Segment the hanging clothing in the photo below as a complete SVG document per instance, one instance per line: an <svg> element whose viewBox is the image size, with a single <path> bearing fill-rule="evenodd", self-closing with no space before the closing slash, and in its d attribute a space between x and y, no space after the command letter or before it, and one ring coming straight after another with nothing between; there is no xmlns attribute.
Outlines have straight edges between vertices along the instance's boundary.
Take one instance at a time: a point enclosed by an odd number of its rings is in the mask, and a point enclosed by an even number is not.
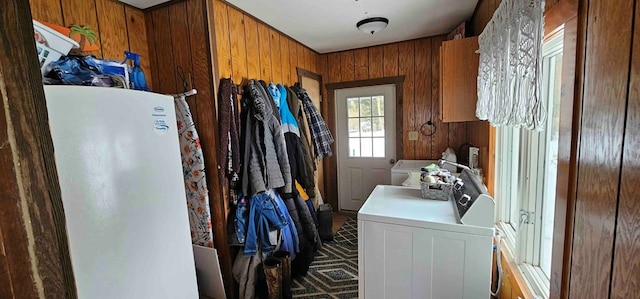
<svg viewBox="0 0 640 299"><path fill-rule="evenodd" d="M280 229L287 225L287 219L278 207L276 200L267 193L262 193L252 196L249 202L250 209L244 251L244 255L255 255L258 251L259 246L262 252L268 253L274 250L276 244L272 244L269 238L269 232L273 230Z"/></svg>
<svg viewBox="0 0 640 299"><path fill-rule="evenodd" d="M300 152L301 159L295 162L299 165L297 167L300 172L296 178L302 185L308 195L313 198L316 198L314 174L316 166L312 157L308 134L309 130L307 124L306 118L304 114L301 101L295 93L289 87L285 88L287 95L286 100L288 104L289 110L295 118L298 125L300 134L299 137L299 141L301 149L301 154Z"/></svg>
<svg viewBox="0 0 640 299"><path fill-rule="evenodd" d="M220 80L218 99L219 142L218 155L220 184L224 186L228 186L228 180L238 180L238 174L240 171L240 145L239 138L240 122L238 114L237 89L235 85L231 79L226 78Z"/></svg>
<svg viewBox="0 0 640 299"><path fill-rule="evenodd" d="M271 189L282 188L283 194L291 194L293 186L290 167L286 151L286 146L280 123L273 109L274 105L264 88L254 80L250 80L245 89L243 100L248 110L245 117L244 160L242 183L243 194L251 195Z"/></svg>
<svg viewBox="0 0 640 299"><path fill-rule="evenodd" d="M305 90L297 84L292 89L302 101L304 111L306 115L308 124L310 128L315 150L315 158L319 160L328 157L332 156L331 144L335 141L332 135L318 110L315 106Z"/></svg>
<svg viewBox="0 0 640 299"><path fill-rule="evenodd" d="M299 127L297 122L295 118L289 109L287 101L287 92L283 85L278 84L277 86L272 83L269 86L269 92L271 95L278 110L281 119L282 129L284 133L290 132L295 134L300 137Z"/></svg>
<svg viewBox="0 0 640 299"><path fill-rule="evenodd" d="M213 238L211 218L207 185L206 181L203 154L198 136L189 107L184 97L180 97L175 99L177 126L179 137L187 203L189 214L192 243L201 246L213 247Z"/></svg>

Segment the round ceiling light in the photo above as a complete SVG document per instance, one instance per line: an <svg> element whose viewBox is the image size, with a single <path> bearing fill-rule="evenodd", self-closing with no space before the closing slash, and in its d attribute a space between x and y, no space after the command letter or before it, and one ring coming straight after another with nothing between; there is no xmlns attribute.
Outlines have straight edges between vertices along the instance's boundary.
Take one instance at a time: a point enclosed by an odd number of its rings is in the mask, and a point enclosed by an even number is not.
<svg viewBox="0 0 640 299"><path fill-rule="evenodd" d="M357 24L357 28L362 31L368 33L373 34L387 27L389 21L387 18L381 17L369 17L358 22Z"/></svg>

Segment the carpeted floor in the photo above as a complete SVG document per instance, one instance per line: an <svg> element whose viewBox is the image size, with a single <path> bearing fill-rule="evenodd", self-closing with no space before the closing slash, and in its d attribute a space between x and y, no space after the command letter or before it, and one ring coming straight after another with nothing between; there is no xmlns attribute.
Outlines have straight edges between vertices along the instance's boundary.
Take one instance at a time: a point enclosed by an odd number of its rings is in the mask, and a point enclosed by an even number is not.
<svg viewBox="0 0 640 299"><path fill-rule="evenodd" d="M349 299L358 297L358 264L357 221L354 216L346 221L334 236L334 241L330 242L325 242L321 251L319 251L306 276L298 278L293 282L292 291L295 298L332 298Z"/></svg>

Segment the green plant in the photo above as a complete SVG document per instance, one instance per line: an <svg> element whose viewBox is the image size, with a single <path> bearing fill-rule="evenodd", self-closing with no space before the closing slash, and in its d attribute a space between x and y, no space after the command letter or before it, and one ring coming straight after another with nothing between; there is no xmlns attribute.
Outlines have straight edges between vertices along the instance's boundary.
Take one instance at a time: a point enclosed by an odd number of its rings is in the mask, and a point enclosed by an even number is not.
<svg viewBox="0 0 640 299"><path fill-rule="evenodd" d="M89 27L84 25L73 25L70 27L70 31L71 30L69 34L71 36L75 34L79 34L81 36L80 43L80 49L82 50L84 47L87 41L88 41L90 45L94 44L97 38L97 33Z"/></svg>

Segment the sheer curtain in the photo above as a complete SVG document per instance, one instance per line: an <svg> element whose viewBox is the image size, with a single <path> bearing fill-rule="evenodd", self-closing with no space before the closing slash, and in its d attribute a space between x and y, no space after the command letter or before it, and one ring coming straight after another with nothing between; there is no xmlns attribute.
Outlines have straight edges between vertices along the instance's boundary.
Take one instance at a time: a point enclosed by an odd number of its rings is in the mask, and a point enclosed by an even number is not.
<svg viewBox="0 0 640 299"><path fill-rule="evenodd" d="M542 42L544 34L543 23L544 1L538 0L503 0L485 29L479 36L479 46L480 60L478 80L478 99L476 115L480 120L487 120L494 126L509 126L540 130L544 127L546 116L546 109L542 99L542 86L541 82L542 64Z"/></svg>

